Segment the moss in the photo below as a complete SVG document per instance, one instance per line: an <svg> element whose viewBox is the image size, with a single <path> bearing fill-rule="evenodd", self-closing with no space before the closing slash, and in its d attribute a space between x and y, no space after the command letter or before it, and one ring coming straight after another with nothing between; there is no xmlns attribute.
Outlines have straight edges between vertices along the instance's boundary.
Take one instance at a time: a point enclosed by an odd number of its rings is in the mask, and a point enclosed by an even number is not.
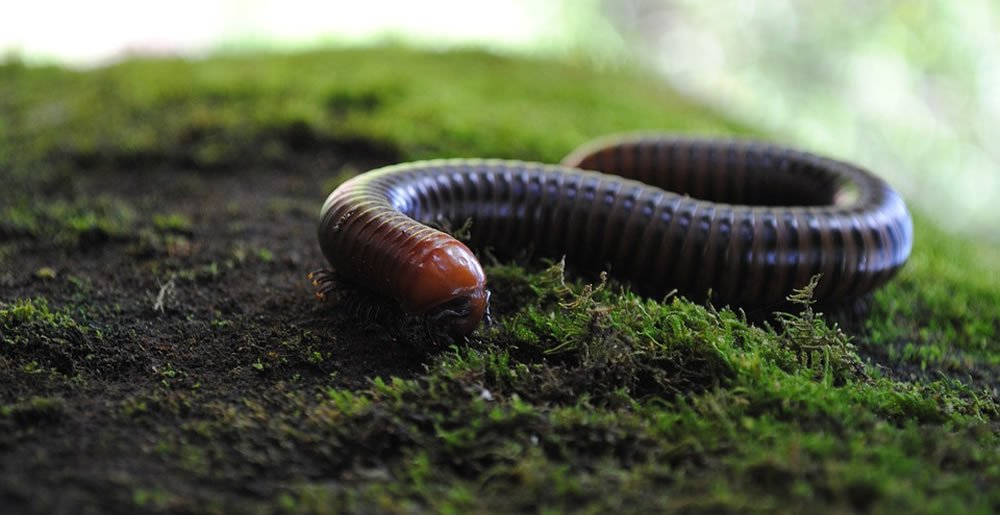
<svg viewBox="0 0 1000 515"><path fill-rule="evenodd" d="M91 199L71 201L60 200L40 202L36 199L22 199L4 208L0 225L0 234L7 234L13 236L27 236L32 238L46 240L59 245L71 247L92 246L111 239L123 239L130 235L135 217L134 210L125 202L107 197L100 197Z"/></svg>
<svg viewBox="0 0 1000 515"><path fill-rule="evenodd" d="M8 405L0 406L0 416L10 419L22 425L27 425L48 422L52 422L57 420L64 414L64 403L62 399L58 398L40 397L36 396L24 401Z"/></svg>
<svg viewBox="0 0 1000 515"><path fill-rule="evenodd" d="M900 276L876 294L871 315L865 322L867 333L862 345L878 361L886 365L898 375L906 377L937 377L941 374L962 380L978 388L996 389L1000 384L1000 322L996 315L996 308L1000 303L1000 260L996 249L947 235L918 215L916 227L918 235L912 258Z"/></svg>
<svg viewBox="0 0 1000 515"><path fill-rule="evenodd" d="M193 226L191 221L185 214L179 213L171 213L169 214L161 214L153 215L152 219L153 225L157 230L164 232L174 232L184 234L191 234Z"/></svg>
<svg viewBox="0 0 1000 515"><path fill-rule="evenodd" d="M168 492L162 489L152 488L153 489L141 488L136 488L132 493L132 501L137 507L144 508L166 509L176 502L176 499Z"/></svg>
<svg viewBox="0 0 1000 515"><path fill-rule="evenodd" d="M45 156L56 152L88 165L106 161L134 164L167 159L209 168L284 157L313 146L362 141L395 151L407 158L476 155L555 161L579 142L611 131L653 127L731 132L738 126L687 102L651 78L627 71L612 75L543 61L512 60L476 52L434 54L390 48L285 55L217 58L209 62L135 60L83 75L54 68L26 69L17 64L0 67L0 79L17 91L3 106L5 117L22 123L0 126L0 139L13 156L13 143L22 142L18 156ZM58 138L28 138L38 133L59 134ZM565 80L538 80L559 73ZM629 95L610 94L628 89Z"/></svg>
<svg viewBox="0 0 1000 515"><path fill-rule="evenodd" d="M0 323L4 329L0 341L9 345L31 345L39 339L54 333L64 333L83 334L87 333L87 329L79 324L64 311L51 311L47 300L43 298L17 300L10 304L0 304ZM67 339L59 340L65 344Z"/></svg>
<svg viewBox="0 0 1000 515"><path fill-rule="evenodd" d="M403 159L463 155L555 160L583 140L608 132L649 128L743 134L751 132L634 72L600 73L569 64L512 59L472 51L440 54L381 47L292 55L224 56L203 61L137 60L85 73L10 64L0 67L0 156L0 258L0 372L12 388L0 394L0 453L4 461L34 464L21 479L0 473L0 496L46 513L55 487L99 511L271 512L558 511L755 512L789 511L988 512L1000 510L1000 406L1000 250L944 233L917 212L914 257L900 275L868 302L866 314L821 314L802 291L798 312L751 324L742 312L676 298L644 299L611 280L569 278L560 264L491 263L488 267L497 324L453 345L441 344L392 306L342 288L347 299L339 305L314 304L304 273L323 262L313 237L315 211L333 185L370 166Z"/></svg>
<svg viewBox="0 0 1000 515"><path fill-rule="evenodd" d="M784 332L747 326L740 314L696 305L679 299L661 303L561 279L562 269L558 267L519 278L534 287L523 306L473 346L455 346L431 360L426 371L413 379L375 377L361 390L329 389L316 398L297 392L265 394L263 401L213 402L188 415L193 422L180 431L162 429L168 456L189 472L208 479L230 464L251 462L273 471L321 455L320 474L344 478L338 482L296 480L275 492L274 502L286 508L322 512L330 505L347 506L350 511L587 510L631 509L663 511L809 509L860 510L883 512L961 509L988 512L1000 499L980 487L1000 479L998 436L992 426L1000 417L995 400L946 381L909 383L851 373L837 376L834 361L818 367L802 359L801 348L829 338L833 329L808 313L787 317ZM629 324L593 323L593 313L629 314ZM858 361L857 351L835 336L840 351L855 358L844 362L852 373ZM283 442L263 456L257 447L267 441ZM557 345L549 323L570 336ZM231 470L222 475L234 480L256 472ZM544 310L557 322L536 323Z"/></svg>
<svg viewBox="0 0 1000 515"><path fill-rule="evenodd" d="M0 303L0 342L4 349L3 356L13 358L13 366L20 366L24 372L31 373L50 368L66 375L74 375L82 361L92 357L93 341L102 338L101 334L79 323L64 310L52 310L45 298L18 299L10 304Z"/></svg>

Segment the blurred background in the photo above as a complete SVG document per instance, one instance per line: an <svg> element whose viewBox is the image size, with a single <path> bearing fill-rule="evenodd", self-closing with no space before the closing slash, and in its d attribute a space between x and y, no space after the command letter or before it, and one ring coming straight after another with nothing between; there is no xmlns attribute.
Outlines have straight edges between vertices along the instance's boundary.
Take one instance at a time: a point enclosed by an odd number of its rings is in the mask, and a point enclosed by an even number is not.
<svg viewBox="0 0 1000 515"><path fill-rule="evenodd" d="M288 51L320 47L375 44L388 41L430 48L480 47L503 53L572 60L607 69L639 66L653 71L676 88L749 125L760 127L778 140L869 166L900 189L918 211L946 213L948 229L1000 241L1000 153L1000 18L1000 3L990 0L730 0L507 0L503 2L472 0L177 0L157 3L122 0L64 1L8 2L0 18L0 57L40 64L52 63L80 68L106 65L133 55L203 56L219 52Z"/></svg>

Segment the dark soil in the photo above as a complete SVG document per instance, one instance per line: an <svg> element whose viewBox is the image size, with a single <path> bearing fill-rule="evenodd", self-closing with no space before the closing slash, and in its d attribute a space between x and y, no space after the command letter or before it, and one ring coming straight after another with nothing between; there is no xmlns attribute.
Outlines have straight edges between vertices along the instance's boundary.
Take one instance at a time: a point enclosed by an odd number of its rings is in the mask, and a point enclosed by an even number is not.
<svg viewBox="0 0 1000 515"><path fill-rule="evenodd" d="M122 417L123 404L141 394L185 391L184 410L197 410L199 405L252 399L265 405L281 400L270 397L290 380L301 391L332 387L363 388L374 375L408 377L423 370L427 354L441 349L419 345L420 336L391 335L382 326L350 323L365 305L319 303L306 274L325 265L315 237L318 210L327 192L322 189L346 163L359 170L390 162L393 157L345 148L304 148L302 159L287 166L206 172L170 166L144 166L140 169L102 168L67 175L38 201L57 196L115 199L140 213L170 213L191 220L190 228L137 237L116 238L99 232L86 235L72 248L45 240L7 237L14 250L1 300L44 297L56 308L86 304L80 320L101 333L82 335L41 366L54 368L28 380L9 369L19 363L4 358L6 380L0 386L0 402L13 403L30 395L61 399L54 408L27 410L2 424L0 473L3 513L25 510L72 512L99 491L110 495L91 509L98 513L133 502L132 493L118 487L146 483L172 486L175 494L196 499L221 488L238 497L247 492L268 493L282 482L326 467L324 456L312 456L265 474L269 479L253 486L191 482L184 470L173 469L149 450L156 445L157 429ZM157 297L168 283L163 307L155 310ZM52 268L55 278L40 278L39 269ZM309 362L313 351L323 354L321 363Z"/></svg>

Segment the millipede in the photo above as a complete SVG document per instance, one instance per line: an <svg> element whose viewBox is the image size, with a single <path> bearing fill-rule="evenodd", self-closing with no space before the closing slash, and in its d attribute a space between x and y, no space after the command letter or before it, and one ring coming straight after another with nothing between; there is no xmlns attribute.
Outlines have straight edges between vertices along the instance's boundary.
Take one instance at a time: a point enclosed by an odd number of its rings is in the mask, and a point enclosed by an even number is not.
<svg viewBox="0 0 1000 515"><path fill-rule="evenodd" d="M391 165L352 177L330 194L322 208L318 233L320 247L339 277L397 301L406 312L424 315L456 336L471 333L485 316L489 301L486 274L469 246L432 226L471 220L471 246L511 250L530 249L538 256L564 257L579 269L606 270L650 295L675 291L693 300L709 300L715 304L757 308L780 305L793 290L805 286L813 276L820 276L813 299L833 301L861 296L883 285L904 265L912 249L912 221L901 196L882 179L852 164L769 143L656 134L630 134L602 138L574 150L558 165L495 159L439 159Z"/></svg>

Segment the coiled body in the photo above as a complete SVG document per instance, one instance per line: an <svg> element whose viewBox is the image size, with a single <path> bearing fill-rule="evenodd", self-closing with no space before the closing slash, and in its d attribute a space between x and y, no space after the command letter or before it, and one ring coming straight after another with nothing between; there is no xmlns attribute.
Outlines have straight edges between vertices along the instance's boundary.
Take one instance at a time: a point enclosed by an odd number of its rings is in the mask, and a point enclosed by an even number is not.
<svg viewBox="0 0 1000 515"><path fill-rule="evenodd" d="M471 218L473 243L501 249L533 249L537 255L562 256L579 268L605 269L652 295L674 290L700 300L710 296L714 303L763 308L781 303L790 292L807 284L813 275L823 274L814 294L821 301L862 295L885 283L907 261L912 245L912 223L901 197L883 181L861 169L842 162L768 144L650 135L631 135L593 142L570 154L560 166L514 161L466 159L416 162L385 167L350 179L328 197L322 211L318 237L324 254L339 273L399 301L408 312L438 314L458 334L470 332L480 321L486 302L485 275L466 245L423 224L448 220L458 225Z"/></svg>

